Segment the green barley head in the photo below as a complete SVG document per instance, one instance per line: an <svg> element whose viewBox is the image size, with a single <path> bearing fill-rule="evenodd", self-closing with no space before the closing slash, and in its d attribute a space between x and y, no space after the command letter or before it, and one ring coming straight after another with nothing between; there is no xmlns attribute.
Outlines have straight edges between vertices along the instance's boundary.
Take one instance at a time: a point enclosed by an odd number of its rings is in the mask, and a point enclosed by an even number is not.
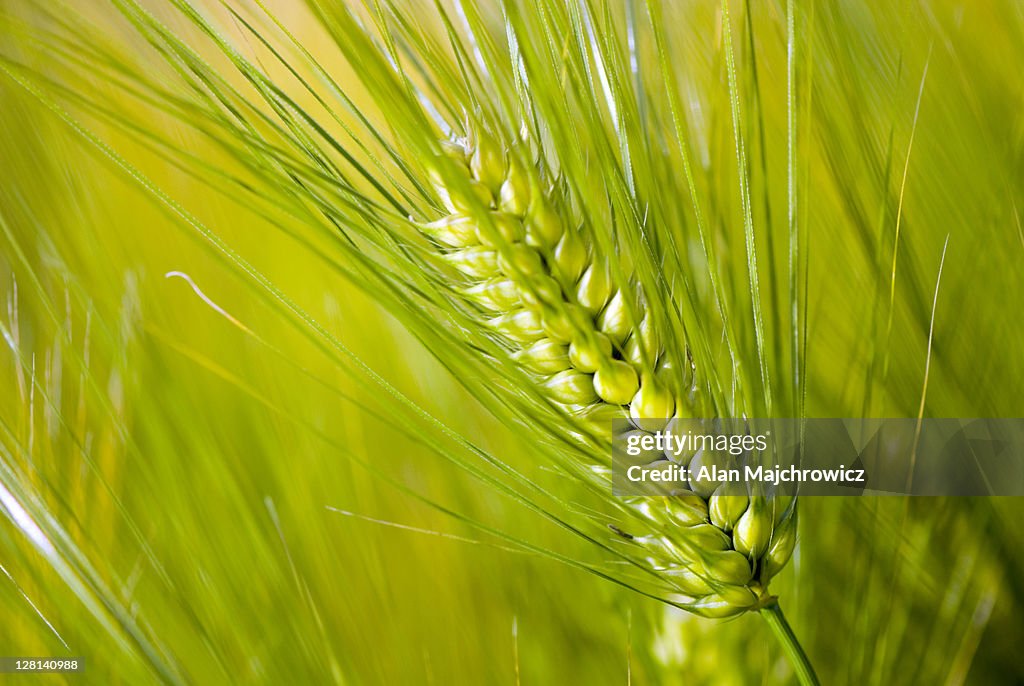
<svg viewBox="0 0 1024 686"><path fill-rule="evenodd" d="M538 388L573 416L593 418L596 430L608 432L613 417L629 418L637 432L656 430L672 417L695 417L705 406L695 389L693 364L665 346L667 334L648 310L648 299L660 294L645 293L626 258L602 250L594 233L603 229L580 220L554 177L544 171L527 142L505 144L479 132L471 140L445 141L441 158L432 168L432 179L446 212L422 227L453 270L463 298L479 308L479 326L493 333L512 357L535 378ZM757 607L766 597L765 585L789 560L795 541L795 509L791 502L748 493L743 485L696 482L675 484L668 496L634 499L632 504L651 528L634 538L651 566L670 580L679 603L697 614L723 618ZM663 453L642 454L639 462L652 463L667 459ZM711 465L719 456L705 452L693 458Z"/></svg>

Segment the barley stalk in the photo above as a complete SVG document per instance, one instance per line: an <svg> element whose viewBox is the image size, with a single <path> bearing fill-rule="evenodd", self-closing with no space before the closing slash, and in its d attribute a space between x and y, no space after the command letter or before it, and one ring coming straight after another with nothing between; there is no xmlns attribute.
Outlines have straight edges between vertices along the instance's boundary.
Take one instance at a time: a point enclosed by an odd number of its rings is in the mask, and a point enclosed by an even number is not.
<svg viewBox="0 0 1024 686"><path fill-rule="evenodd" d="M436 241L445 261L462 275L464 296L485 311L479 323L494 333L551 398L573 414L605 421L615 416L630 417L636 432L653 431L671 417L692 417L700 403L695 394L691 367L674 359L663 344L664 334L646 308L642 289L635 281L617 284L608 257L600 252L589 227L572 219L568 201L534 163L525 142L507 148L492 137L479 135L474 141L444 142L442 157L430 172L447 214L421 228ZM702 616L725 617L768 606L773 600L766 592L767 581L784 567L794 548L796 532L795 502L748 493L744 486L695 481L673 485L668 497L631 502L651 525L652 531L635 539L647 548L645 558L673 584L677 603ZM704 452L692 457L691 468L726 465L719 454ZM638 465L665 460L662 452L650 452L638 458ZM626 259L616 255L624 274L632 270Z"/></svg>

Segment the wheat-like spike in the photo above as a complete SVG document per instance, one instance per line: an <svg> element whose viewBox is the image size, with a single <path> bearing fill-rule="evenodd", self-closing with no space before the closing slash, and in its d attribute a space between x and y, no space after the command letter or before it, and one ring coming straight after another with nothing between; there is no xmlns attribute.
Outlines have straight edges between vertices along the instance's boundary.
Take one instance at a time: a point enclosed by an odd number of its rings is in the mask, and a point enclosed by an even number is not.
<svg viewBox="0 0 1024 686"><path fill-rule="evenodd" d="M626 300L634 297L616 286L607 263L583 229L566 220L567 208L557 192L545 186L539 170L522 162L522 150L505 150L495 139L481 135L472 146L466 140L443 143L443 152L463 177L458 184L446 183L439 166L431 169L432 179L449 214L421 227L442 247L443 258L466 277L465 296L492 314L481 323L500 335L518 361L535 375L550 398L587 417L630 417L638 433L661 428L666 418L691 416L690 388L662 347L662 339L639 296L631 314ZM657 533L635 539L648 547L650 563L675 585L687 609L704 616L725 617L758 607L766 598L765 585L789 560L795 541L795 509L760 495L749 495L741 484L696 482L673 485L671 496L635 503ZM705 464L726 467L718 454L704 452L692 457L691 469ZM630 459L639 465L667 459L659 450ZM481 205L489 211L482 222L478 211Z"/></svg>

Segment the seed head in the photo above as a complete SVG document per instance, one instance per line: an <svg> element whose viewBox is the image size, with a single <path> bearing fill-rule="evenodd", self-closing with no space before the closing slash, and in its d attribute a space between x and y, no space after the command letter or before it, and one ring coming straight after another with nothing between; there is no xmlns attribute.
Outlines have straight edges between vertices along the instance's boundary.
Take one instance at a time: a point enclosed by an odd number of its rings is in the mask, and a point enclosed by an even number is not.
<svg viewBox="0 0 1024 686"><path fill-rule="evenodd" d="M661 429L670 417L688 417L694 406L692 368L688 360L673 360L664 349L665 331L659 331L627 263L616 263L627 281L614 278L609 259L597 246L592 227L568 220L573 213L559 186L543 176L526 146L506 150L495 138L480 134L471 148L459 143L442 143L443 158L429 172L447 214L421 227L462 280L460 292L481 309L480 323L497 338L549 396L579 418L606 428L612 417L631 419L636 435ZM728 617L758 606L768 580L782 569L793 552L796 539L795 510L784 502L746 493L746 487L716 479L691 479L659 485L659 492L670 494L637 504L639 514L655 528L654 534L633 539L647 548L646 557L678 591L680 604L705 617ZM614 454L618 464L663 468L669 459L688 466L692 475L702 468L729 468L731 456L708 450L685 455L644 449L640 455ZM462 176L461 183L450 183L453 174Z"/></svg>

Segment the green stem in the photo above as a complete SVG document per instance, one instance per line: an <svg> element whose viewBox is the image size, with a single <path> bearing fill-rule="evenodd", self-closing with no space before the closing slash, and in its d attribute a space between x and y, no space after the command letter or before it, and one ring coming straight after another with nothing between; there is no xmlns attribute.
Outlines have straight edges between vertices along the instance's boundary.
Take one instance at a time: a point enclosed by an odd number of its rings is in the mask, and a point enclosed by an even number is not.
<svg viewBox="0 0 1024 686"><path fill-rule="evenodd" d="M801 686L821 686L808 657L785 617L782 610L777 601L774 600L759 610L782 646L790 662L795 670Z"/></svg>

